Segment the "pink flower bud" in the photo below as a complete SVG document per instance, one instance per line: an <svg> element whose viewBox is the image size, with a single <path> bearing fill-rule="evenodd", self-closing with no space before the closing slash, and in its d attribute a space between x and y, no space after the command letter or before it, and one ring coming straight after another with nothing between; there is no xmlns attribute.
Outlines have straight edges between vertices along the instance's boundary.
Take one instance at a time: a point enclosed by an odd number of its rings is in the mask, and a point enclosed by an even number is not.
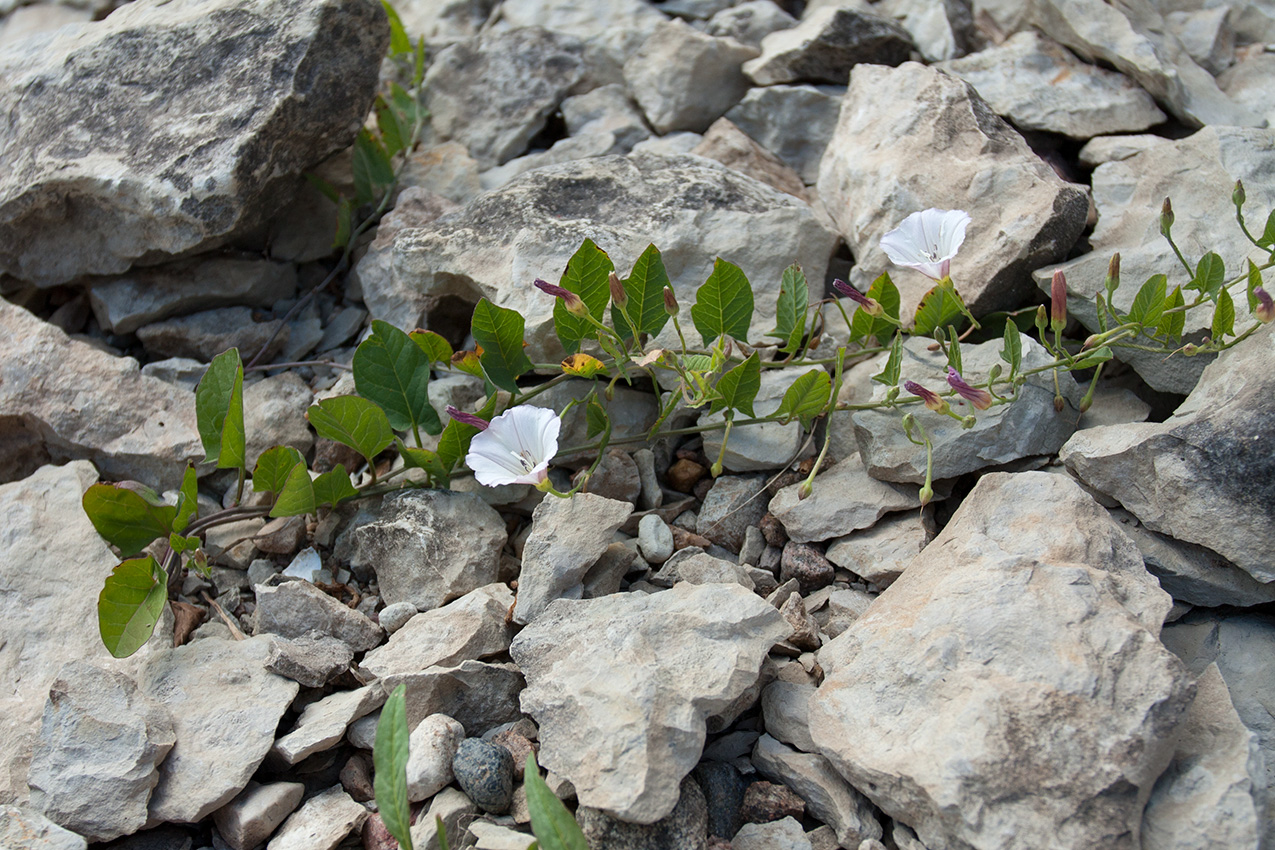
<svg viewBox="0 0 1275 850"><path fill-rule="evenodd" d="M629 298L621 280L614 272L610 272L608 280L610 290L611 300L616 306L622 308L627 305Z"/></svg>
<svg viewBox="0 0 1275 850"><path fill-rule="evenodd" d="M1057 333L1061 332L1067 323L1067 284L1064 272L1060 269L1054 271L1051 283L1051 319L1050 326Z"/></svg>
<svg viewBox="0 0 1275 850"><path fill-rule="evenodd" d="M679 306L673 288L666 286L663 290L663 298L665 311L670 316L676 316L679 311Z"/></svg>
<svg viewBox="0 0 1275 850"><path fill-rule="evenodd" d="M473 414L462 411L453 406L449 405L446 408L446 413L450 419L477 428L481 431L485 431L489 427L489 422Z"/></svg>
<svg viewBox="0 0 1275 850"><path fill-rule="evenodd" d="M588 308L577 294L571 292L563 287L549 283L541 279L536 279L533 284L541 290L546 293L562 299L565 308L575 316L582 317L589 315Z"/></svg>
<svg viewBox="0 0 1275 850"><path fill-rule="evenodd" d="M946 413L949 408L948 402L940 397L932 391L912 381L908 380L903 383L903 388L912 395L920 397L927 408L933 411L941 413Z"/></svg>
<svg viewBox="0 0 1275 850"><path fill-rule="evenodd" d="M990 393L985 389L975 388L969 385L955 369L950 366L947 369L947 382L960 395L969 401L979 410L986 410L991 406L993 399Z"/></svg>
<svg viewBox="0 0 1275 850"><path fill-rule="evenodd" d="M832 285L835 291L847 297L865 310L869 315L878 316L883 315L883 308L875 299L865 296L845 281L840 279L835 279Z"/></svg>
<svg viewBox="0 0 1275 850"><path fill-rule="evenodd" d="M1268 323L1275 319L1275 301L1272 300L1272 296L1261 286L1254 287L1253 294L1258 299L1258 304L1255 310L1255 315L1258 320L1263 323Z"/></svg>

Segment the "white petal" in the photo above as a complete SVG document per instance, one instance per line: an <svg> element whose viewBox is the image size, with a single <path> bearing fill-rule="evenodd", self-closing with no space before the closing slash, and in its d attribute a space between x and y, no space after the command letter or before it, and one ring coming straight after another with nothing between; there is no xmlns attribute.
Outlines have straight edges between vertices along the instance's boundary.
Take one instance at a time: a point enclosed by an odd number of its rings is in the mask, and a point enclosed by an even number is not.
<svg viewBox="0 0 1275 850"><path fill-rule="evenodd" d="M966 212L959 210L942 210L932 208L909 215L897 228L882 236L880 243L882 249L894 264L915 269L935 279L942 275L944 264L955 256L965 237L966 228L972 218Z"/></svg>
<svg viewBox="0 0 1275 850"><path fill-rule="evenodd" d="M486 430L474 436L465 461L480 483L486 486L519 483L537 484L557 450L557 439L560 427L560 418L551 410L524 405L506 411L492 420Z"/></svg>

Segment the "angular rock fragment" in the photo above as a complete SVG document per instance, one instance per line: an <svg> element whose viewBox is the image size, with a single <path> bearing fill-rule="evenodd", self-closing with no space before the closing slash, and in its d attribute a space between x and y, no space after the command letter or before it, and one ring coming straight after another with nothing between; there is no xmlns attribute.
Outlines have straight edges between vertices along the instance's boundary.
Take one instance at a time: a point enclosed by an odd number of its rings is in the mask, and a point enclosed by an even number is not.
<svg viewBox="0 0 1275 850"><path fill-rule="evenodd" d="M782 525L789 538L802 543L829 539L872 526L889 512L909 510L920 506L919 485L881 481L870 476L862 460L855 455L825 469L814 479L812 495L804 500L799 498L800 484L793 484L780 490L769 502L769 511Z"/></svg>
<svg viewBox="0 0 1275 850"><path fill-rule="evenodd" d="M291 639L300 638L315 632L341 640L355 652L362 652L378 645L384 637L382 629L368 617L348 607L307 581L288 581L273 587L258 584L255 589L257 604L254 616L255 634L267 633Z"/></svg>
<svg viewBox="0 0 1275 850"><path fill-rule="evenodd" d="M300 804L305 791L305 785L295 782L276 782L263 785L256 782L249 782L248 786L229 803L212 814L212 818L223 841L234 850L251 850L263 842Z"/></svg>
<svg viewBox="0 0 1275 850"><path fill-rule="evenodd" d="M506 651L512 638L513 627L506 618L515 600L507 585L496 583L487 585L441 607L415 615L391 636L387 643L366 654L359 668L373 677L383 678L391 674L416 672L434 666L451 666L466 660L477 660Z"/></svg>
<svg viewBox="0 0 1275 850"><path fill-rule="evenodd" d="M406 714L409 728L415 727L423 718L444 712L461 724L468 735L481 735L494 727L520 719L518 697L525 685L523 674L516 665L507 663L490 663L467 660L453 667L434 667L415 673L388 675L382 682L387 693L391 693L401 684L405 685Z"/></svg>
<svg viewBox="0 0 1275 850"><path fill-rule="evenodd" d="M750 89L724 116L749 136L796 171L806 184L814 184L818 178L820 160L837 124L844 88L837 86L775 85Z"/></svg>
<svg viewBox="0 0 1275 850"><path fill-rule="evenodd" d="M267 845L267 850L333 850L349 833L358 829L369 816L369 809L354 801L339 785L335 785L312 797L290 815Z"/></svg>
<svg viewBox="0 0 1275 850"><path fill-rule="evenodd" d="M312 754L329 749L339 743L351 723L381 707L387 695L378 683L352 690L335 692L306 706L296 721L294 729L275 742L273 752L288 764L295 764Z"/></svg>
<svg viewBox="0 0 1275 850"><path fill-rule="evenodd" d="M895 66L907 60L913 45L908 31L891 19L845 6L827 5L815 10L794 27L773 33L761 41L762 54L744 65L745 73L757 84L762 86L800 82L845 85L855 64L870 64Z"/></svg>

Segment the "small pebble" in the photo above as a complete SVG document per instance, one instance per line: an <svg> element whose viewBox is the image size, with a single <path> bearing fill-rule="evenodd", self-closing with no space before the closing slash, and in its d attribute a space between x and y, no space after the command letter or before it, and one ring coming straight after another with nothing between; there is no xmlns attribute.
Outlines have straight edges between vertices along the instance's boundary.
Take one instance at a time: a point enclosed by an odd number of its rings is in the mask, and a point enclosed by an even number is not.
<svg viewBox="0 0 1275 850"><path fill-rule="evenodd" d="M483 810L493 814L505 814L512 804L513 788L513 757L505 747L475 738L468 738L462 741L452 762L452 768L457 782L469 798Z"/></svg>
<svg viewBox="0 0 1275 850"><path fill-rule="evenodd" d="M741 812L744 821L750 823L765 823L780 820L785 817L793 817L799 820L803 817L805 809L805 801L785 785L758 780L749 785L744 794Z"/></svg>
<svg viewBox="0 0 1275 850"><path fill-rule="evenodd" d="M661 564L668 560L674 550L674 534L665 521L656 514L648 514L640 520L638 530L638 547L644 559L650 564Z"/></svg>
<svg viewBox="0 0 1275 850"><path fill-rule="evenodd" d="M378 622L388 634L392 634L404 626L418 612L415 604L409 601L403 601L386 606L379 614Z"/></svg>
<svg viewBox="0 0 1275 850"><path fill-rule="evenodd" d="M782 583L793 577L798 581L802 595L811 593L832 583L835 578L835 568L818 550L807 544L789 541L784 547L782 552L779 577Z"/></svg>
<svg viewBox="0 0 1275 850"><path fill-rule="evenodd" d="M301 579L313 582L323 568L322 559L313 547L308 547L296 555L288 566L282 573L285 577Z"/></svg>

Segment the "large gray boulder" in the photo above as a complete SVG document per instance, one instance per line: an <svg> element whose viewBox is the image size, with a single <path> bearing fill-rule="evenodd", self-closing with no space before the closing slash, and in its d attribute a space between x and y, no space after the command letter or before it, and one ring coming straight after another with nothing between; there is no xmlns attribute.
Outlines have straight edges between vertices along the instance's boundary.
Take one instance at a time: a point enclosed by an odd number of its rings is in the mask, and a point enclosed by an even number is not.
<svg viewBox="0 0 1275 850"><path fill-rule="evenodd" d="M1063 475L1033 472L984 475L935 540L850 628L821 650L819 660L828 675L807 707L813 741L850 782L888 815L912 827L927 847L1039 848L1042 835L1055 847L1137 847L1143 809L1156 780L1174 753L1175 731L1194 695L1187 669L1156 638L1171 601L1146 572L1137 548L1094 500Z"/></svg>
<svg viewBox="0 0 1275 850"><path fill-rule="evenodd" d="M1089 203L1083 190L1060 179L966 82L910 61L896 68L860 65L853 71L836 130L822 158L818 183L820 197L857 260L850 279L862 289L887 268L901 291L904 317L908 319L933 282L919 272L891 266L878 241L913 212L933 208L966 210L972 217L963 246L951 265L953 281L975 315L1019 306L1032 289L1030 273L1040 266L1063 258L1084 228Z"/></svg>
<svg viewBox="0 0 1275 850"><path fill-rule="evenodd" d="M701 758L708 718L727 709L759 681L761 663L772 645L788 636L790 629L773 605L735 584L682 585L656 594L622 593L591 600L558 600L516 637L509 652L528 678L521 706L540 726L541 764L572 782L581 803L631 823L652 824L669 814L678 802L678 784Z"/></svg>
<svg viewBox="0 0 1275 850"><path fill-rule="evenodd" d="M1213 550L1265 585L1275 581L1275 563L1270 556L1270 520L1275 514L1275 459L1266 440L1275 429L1275 381L1270 370L1275 354L1275 326L1265 326L1247 340L1221 354L1205 371L1198 386L1179 409L1164 422L1099 427L1078 432L1063 447L1059 456L1086 485L1113 498L1151 530Z"/></svg>
<svg viewBox="0 0 1275 850"><path fill-rule="evenodd" d="M455 308L432 319L429 312L442 302L474 304L480 296L526 317L526 354L535 362L563 357L552 326L554 299L532 286L536 277L555 282L587 236L607 252L623 277L650 243L658 247L682 308L682 325L690 330L689 308L718 256L740 266L753 285L756 306L752 328L755 338L774 328L776 299L783 270L796 261L815 284L815 300L837 240L805 203L714 162L699 157L639 155L601 157L535 170L480 198L452 216L419 227L406 226L374 243L354 270L372 316L403 327L431 327L449 332L461 311L466 324L470 313ZM662 338L677 340L670 325Z"/></svg>
<svg viewBox="0 0 1275 850"><path fill-rule="evenodd" d="M67 28L13 45L0 56L0 112L8 116L0 135L0 158L7 164L0 178L0 270L44 287L63 283L83 274L105 274L219 246L254 228L290 198L303 172L349 144L367 114L390 33L382 7L370 0L141 0L124 6L106 20Z"/></svg>

